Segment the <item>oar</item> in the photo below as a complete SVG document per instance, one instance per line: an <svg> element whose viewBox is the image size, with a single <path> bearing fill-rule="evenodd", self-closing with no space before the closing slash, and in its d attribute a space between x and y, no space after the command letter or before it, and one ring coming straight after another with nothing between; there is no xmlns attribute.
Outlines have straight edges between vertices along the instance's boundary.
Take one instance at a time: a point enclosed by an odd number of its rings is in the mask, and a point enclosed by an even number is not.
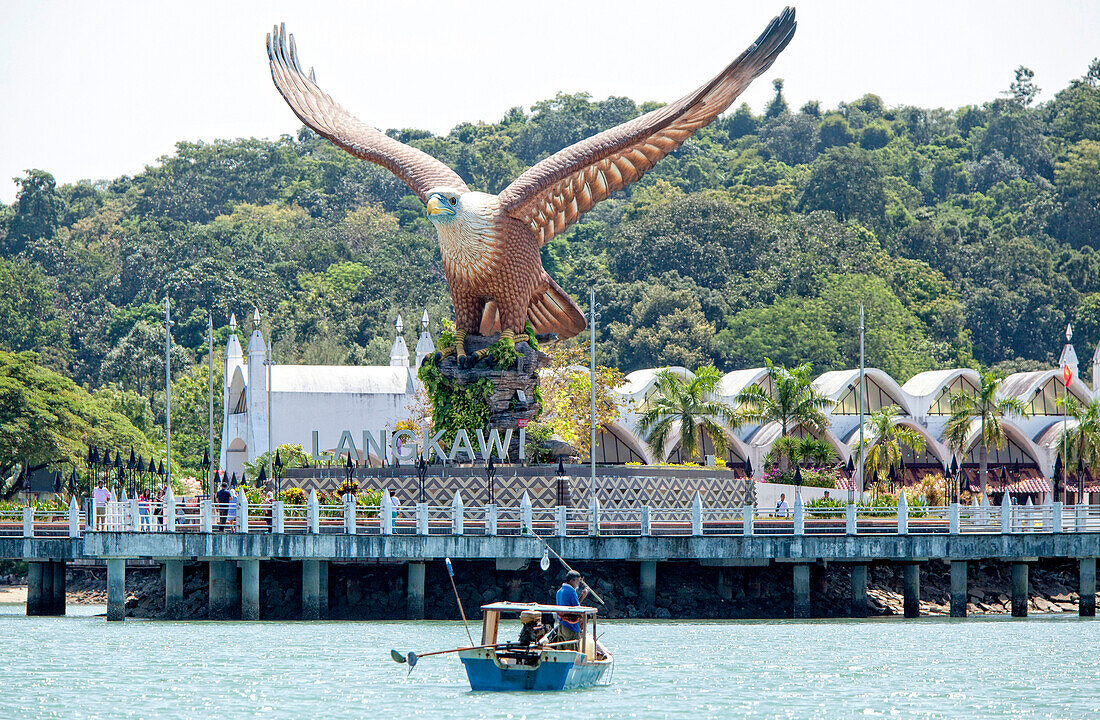
<svg viewBox="0 0 1100 720"><path fill-rule="evenodd" d="M568 571L575 572L571 566L544 540L540 536L535 535L542 543L562 564ZM592 596L602 605L606 607L606 603L604 601L592 587L582 580L582 582L589 591Z"/></svg>
<svg viewBox="0 0 1100 720"><path fill-rule="evenodd" d="M410 668L415 667L420 658L438 655L453 653L467 650L497 648L497 644L489 644L480 646L462 647L445 650L419 654L411 651L404 655L395 649L391 649L391 658L398 663L406 663L410 665ZM554 647L576 643L576 640L545 644L535 644L530 647Z"/></svg>
<svg viewBox="0 0 1100 720"><path fill-rule="evenodd" d="M458 593L454 578L454 573L451 561L448 556L445 560L446 567L456 598L460 612L469 640L472 644L472 638L461 600Z"/></svg>

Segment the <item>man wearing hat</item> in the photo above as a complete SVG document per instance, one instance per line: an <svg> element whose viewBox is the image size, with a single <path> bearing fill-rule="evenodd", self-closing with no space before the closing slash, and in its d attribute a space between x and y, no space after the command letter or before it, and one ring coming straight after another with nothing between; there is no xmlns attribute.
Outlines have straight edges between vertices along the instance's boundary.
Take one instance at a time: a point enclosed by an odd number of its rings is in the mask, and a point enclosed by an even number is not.
<svg viewBox="0 0 1100 720"><path fill-rule="evenodd" d="M589 591L588 586L584 587L579 596L577 590L583 582L583 576L575 570L570 570L567 574L564 582L556 594L556 604L560 606L579 606ZM576 641L580 636L580 624L581 618L580 614L559 613L555 641L560 642Z"/></svg>

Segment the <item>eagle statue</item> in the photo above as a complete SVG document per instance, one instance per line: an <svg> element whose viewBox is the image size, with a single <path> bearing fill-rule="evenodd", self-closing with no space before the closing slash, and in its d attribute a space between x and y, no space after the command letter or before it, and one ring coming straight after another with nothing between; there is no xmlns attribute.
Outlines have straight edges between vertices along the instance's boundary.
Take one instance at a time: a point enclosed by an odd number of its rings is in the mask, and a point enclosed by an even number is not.
<svg viewBox="0 0 1100 720"><path fill-rule="evenodd" d="M355 156L387 168L408 185L425 204L428 217L437 230L443 264L455 311L455 345L442 350L443 356L454 354L460 367L468 367L484 354L466 356L465 336L500 332L502 338L523 338L528 320L537 334L552 333L565 340L585 329L585 319L575 301L542 269L540 247L565 230L599 202L632 183L726 109L755 78L766 71L792 38L796 28L794 8L786 8L738 58L706 84L679 100L569 146L529 168L497 195L471 190L454 170L426 153L394 139L354 117L318 86L312 68L307 75L300 65L293 35L288 36L283 25L266 38L273 82L296 116L309 128Z"/></svg>

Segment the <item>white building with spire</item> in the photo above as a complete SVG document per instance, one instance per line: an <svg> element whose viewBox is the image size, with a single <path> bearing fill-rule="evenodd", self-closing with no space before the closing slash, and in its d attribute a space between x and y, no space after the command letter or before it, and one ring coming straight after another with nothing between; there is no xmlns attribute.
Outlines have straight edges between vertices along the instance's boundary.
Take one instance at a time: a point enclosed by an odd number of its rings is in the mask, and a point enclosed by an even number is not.
<svg viewBox="0 0 1100 720"><path fill-rule="evenodd" d="M388 366L323 366L268 363L269 350L259 326L259 315L256 311L247 350L243 352L237 335L235 318L231 320L231 333L226 347L223 404L224 415L219 468L229 474L244 475L244 465L274 447L298 443L308 452L353 452L361 464L365 456L376 467L383 459L375 446L364 447L363 430L379 435L383 430L392 433L397 422L410 416L417 385L416 372L422 359L436 350L425 328L417 345L417 363L411 366L400 316Z"/></svg>

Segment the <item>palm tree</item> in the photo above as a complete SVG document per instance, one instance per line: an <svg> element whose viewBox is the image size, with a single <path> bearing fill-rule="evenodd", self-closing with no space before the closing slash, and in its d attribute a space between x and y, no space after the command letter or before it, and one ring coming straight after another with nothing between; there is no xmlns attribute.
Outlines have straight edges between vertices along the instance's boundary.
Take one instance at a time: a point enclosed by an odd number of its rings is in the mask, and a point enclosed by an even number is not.
<svg viewBox="0 0 1100 720"><path fill-rule="evenodd" d="M988 483L988 449L992 447L998 449L1003 448L1008 440L1002 421L1011 416L1027 416L1026 404L1018 397L997 398L998 389L1003 379L990 372L980 374L978 393L955 392L950 395L951 415L945 427L945 434L951 448L961 455L965 451L971 425L975 419L981 419L979 458L981 493L985 497Z"/></svg>
<svg viewBox="0 0 1100 720"><path fill-rule="evenodd" d="M722 422L734 430L736 418L731 408L714 395L722 375L712 366L704 366L697 370L693 379L686 380L667 368L658 372L652 394L641 404L642 415L639 426L653 455L661 459L669 435L675 431L679 433L681 455L690 461L701 457L704 433L709 437L718 455L725 456L728 445Z"/></svg>
<svg viewBox="0 0 1100 720"><path fill-rule="evenodd" d="M786 472L792 453L792 445L784 439L796 428L802 427L816 434L822 434L827 424L824 412L833 403L814 386L810 377L811 365L805 362L791 370L773 364L770 359L764 359L775 390L774 397L757 383L744 389L735 397L739 407L737 414L740 424L754 422L762 425L773 421L780 425L780 438L776 440L781 474Z"/></svg>
<svg viewBox="0 0 1100 720"><path fill-rule="evenodd" d="M811 437L806 437L798 440L794 455L799 463L809 463L817 467L824 467L836 459L837 455L835 451L828 441Z"/></svg>
<svg viewBox="0 0 1100 720"><path fill-rule="evenodd" d="M864 439L865 454L859 447L856 452L857 459L866 454L864 465L864 476L869 475L876 482L880 482L887 478L891 468L900 467L903 445L915 453L923 452L926 444L923 436L913 429L898 425L896 421L899 410L895 405L885 407L869 416L867 420L869 436Z"/></svg>
<svg viewBox="0 0 1100 720"><path fill-rule="evenodd" d="M1059 442L1059 456L1064 454L1060 451L1064 448L1068 457L1062 457L1063 467L1067 469L1075 465L1087 469L1094 475L1100 467L1100 400L1094 399L1086 403L1082 403L1072 396L1057 399L1058 404L1064 406L1068 415L1078 421L1075 426L1064 431L1064 442Z"/></svg>

